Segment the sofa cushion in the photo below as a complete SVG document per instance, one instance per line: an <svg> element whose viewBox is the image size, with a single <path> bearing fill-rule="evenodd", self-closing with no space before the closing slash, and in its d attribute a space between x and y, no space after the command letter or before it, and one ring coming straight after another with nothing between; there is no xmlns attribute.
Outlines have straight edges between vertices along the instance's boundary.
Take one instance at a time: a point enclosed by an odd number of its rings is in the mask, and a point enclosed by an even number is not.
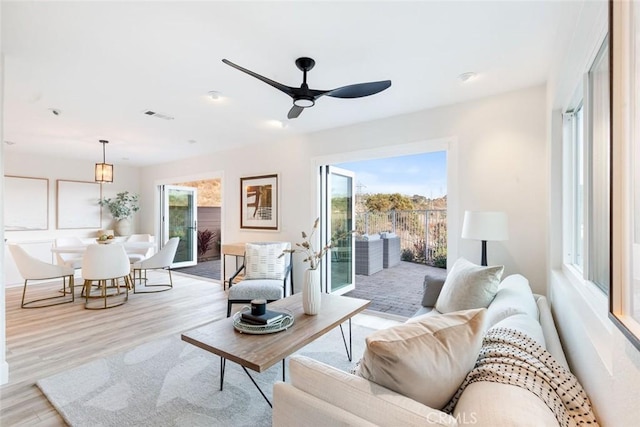
<svg viewBox="0 0 640 427"><path fill-rule="evenodd" d="M502 281L499 286L495 297L488 308L487 317L487 323L489 328L509 316L520 313L526 314L537 321L539 317L537 306L528 281L524 276L517 274L509 276Z"/></svg>
<svg viewBox="0 0 640 427"><path fill-rule="evenodd" d="M453 415L461 426L466 425L477 427L558 427L558 423L553 413L540 398L526 389L512 385L481 381L473 383L466 387L454 409Z"/></svg>
<svg viewBox="0 0 640 427"><path fill-rule="evenodd" d="M427 425L448 426L454 426L458 424L450 415L422 404L393 391L359 377L340 370L305 356L295 355L289 359L290 379L291 385L297 389L334 406L345 410L376 425L383 426L423 426ZM308 422L306 417L303 424L300 419L296 425L351 425L349 424L334 424L327 419L316 422ZM277 399L274 406L274 414L276 413Z"/></svg>
<svg viewBox="0 0 640 427"><path fill-rule="evenodd" d="M546 344L542 328L539 322L527 314L523 313L518 313L513 315L509 316L492 326L490 329L497 328L506 328L518 331L532 338L546 350Z"/></svg>
<svg viewBox="0 0 640 427"><path fill-rule="evenodd" d="M273 387L273 399L272 426L319 426L323 425L340 426L369 427L374 427L378 424L373 423L355 415L347 410L340 408L309 394L302 392L288 383L276 382Z"/></svg>
<svg viewBox="0 0 640 427"><path fill-rule="evenodd" d="M286 257L280 255L291 246L285 242L277 242L275 243L265 243L259 244L247 243L245 246L245 280L265 279L274 280L283 280L285 273L285 265Z"/></svg>
<svg viewBox="0 0 640 427"><path fill-rule="evenodd" d="M440 409L450 400L474 365L481 347L486 309L476 309L446 314L419 316L406 323L372 333L366 339L366 349L357 371L357 375L404 395L432 408Z"/></svg>
<svg viewBox="0 0 640 427"><path fill-rule="evenodd" d="M424 307L434 307L441 291L447 276L446 274L446 270L442 270L442 272L434 272L426 274L424 279L423 286L423 297L421 305Z"/></svg>
<svg viewBox="0 0 640 427"><path fill-rule="evenodd" d="M464 310L482 308L488 307L497 292L500 279L504 270L504 266L479 266L470 262L463 258L459 258L455 263L448 274L434 308L441 313L446 313Z"/></svg>

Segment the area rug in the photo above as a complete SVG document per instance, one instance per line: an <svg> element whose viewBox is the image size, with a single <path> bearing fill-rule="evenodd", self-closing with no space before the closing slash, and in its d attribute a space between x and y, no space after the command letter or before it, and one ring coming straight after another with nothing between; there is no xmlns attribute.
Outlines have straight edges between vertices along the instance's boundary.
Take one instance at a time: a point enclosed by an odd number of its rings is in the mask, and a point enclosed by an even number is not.
<svg viewBox="0 0 640 427"><path fill-rule="evenodd" d="M96 360L38 381L37 385L69 425L78 426L270 426L272 411L243 370L235 363L227 361L223 391L219 390L220 358L183 341L178 335L150 342L113 356ZM297 352L346 371L351 369L363 354L365 344L363 339L374 330L353 324L353 360L349 363L339 328L334 329ZM262 374L249 371L271 401L273 383L282 379L282 364L278 363ZM348 327L343 327L348 341Z"/></svg>

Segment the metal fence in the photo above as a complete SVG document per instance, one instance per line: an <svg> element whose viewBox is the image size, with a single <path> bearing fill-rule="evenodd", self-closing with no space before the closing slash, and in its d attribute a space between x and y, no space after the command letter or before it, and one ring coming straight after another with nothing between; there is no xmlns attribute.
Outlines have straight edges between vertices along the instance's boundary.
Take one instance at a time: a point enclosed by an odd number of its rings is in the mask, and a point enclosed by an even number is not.
<svg viewBox="0 0 640 427"><path fill-rule="evenodd" d="M413 261L433 265L442 266L442 263L446 263L447 245L447 231L446 210L421 210L399 211L394 210L386 212L364 212L356 215L356 233L361 234L374 234L384 232L392 232L399 236L401 240L402 260Z"/></svg>

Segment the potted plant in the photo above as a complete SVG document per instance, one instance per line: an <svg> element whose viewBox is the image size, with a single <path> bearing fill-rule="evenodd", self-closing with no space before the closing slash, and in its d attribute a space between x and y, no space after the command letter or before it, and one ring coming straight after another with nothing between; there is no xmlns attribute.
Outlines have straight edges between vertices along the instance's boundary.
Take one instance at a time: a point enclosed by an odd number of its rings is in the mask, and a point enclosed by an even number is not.
<svg viewBox="0 0 640 427"><path fill-rule="evenodd" d="M313 245L313 237L319 225L319 217L314 222L311 233L308 235L303 231L301 234L303 239L301 243L296 243L294 248L286 250L283 253L302 253L304 256L303 262L309 262L309 268L305 270L302 292L303 309L306 314L315 315L319 312L321 300L321 290L319 266L326 253L332 248L332 242L316 251ZM352 234L353 230L349 232L338 232L332 237L337 240L342 239Z"/></svg>
<svg viewBox="0 0 640 427"><path fill-rule="evenodd" d="M116 224L115 228L117 233L122 236L131 234L131 224L130 220L134 213L139 210L138 194L132 194L127 191L117 193L116 198L104 198L99 201L100 206L106 206L115 220L116 220Z"/></svg>

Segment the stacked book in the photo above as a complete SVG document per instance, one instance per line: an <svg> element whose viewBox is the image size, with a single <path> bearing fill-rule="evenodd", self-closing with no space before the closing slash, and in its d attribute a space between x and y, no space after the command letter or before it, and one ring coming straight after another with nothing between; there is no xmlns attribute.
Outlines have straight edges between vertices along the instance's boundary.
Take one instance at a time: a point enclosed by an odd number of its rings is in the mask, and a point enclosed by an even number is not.
<svg viewBox="0 0 640 427"><path fill-rule="evenodd" d="M242 322L253 325L269 325L283 318L284 317L284 313L274 311L266 310L264 314L260 315L254 315L249 312L242 312L241 318Z"/></svg>

